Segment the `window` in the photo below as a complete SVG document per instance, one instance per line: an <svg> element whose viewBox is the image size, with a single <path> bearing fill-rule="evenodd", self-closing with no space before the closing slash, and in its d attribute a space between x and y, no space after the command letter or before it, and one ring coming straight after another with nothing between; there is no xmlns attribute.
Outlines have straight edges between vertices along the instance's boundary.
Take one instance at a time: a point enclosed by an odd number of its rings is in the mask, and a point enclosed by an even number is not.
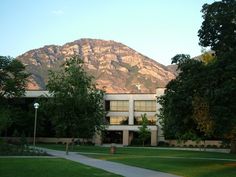
<svg viewBox="0 0 236 177"><path fill-rule="evenodd" d="M113 125L128 125L128 117L122 116L112 116L110 117L106 117L106 119L108 123L108 124Z"/></svg>
<svg viewBox="0 0 236 177"><path fill-rule="evenodd" d="M157 119L157 117L155 116L149 116L147 117L148 121L148 125L156 125ZM139 117L135 117L134 120L134 125L141 125L142 120L141 116L137 116Z"/></svg>
<svg viewBox="0 0 236 177"><path fill-rule="evenodd" d="M134 101L134 110L137 112L156 112L156 100L138 100Z"/></svg>
<svg viewBox="0 0 236 177"><path fill-rule="evenodd" d="M113 100L115 101L111 100L113 101L108 101L110 102L109 111L113 111L124 112L128 112L129 110L129 101L125 100Z"/></svg>

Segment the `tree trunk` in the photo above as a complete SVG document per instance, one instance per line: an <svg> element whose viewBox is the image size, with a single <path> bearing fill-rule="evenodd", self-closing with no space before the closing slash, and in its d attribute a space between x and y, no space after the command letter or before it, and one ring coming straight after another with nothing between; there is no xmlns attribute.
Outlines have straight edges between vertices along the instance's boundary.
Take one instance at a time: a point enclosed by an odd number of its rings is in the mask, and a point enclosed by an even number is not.
<svg viewBox="0 0 236 177"><path fill-rule="evenodd" d="M74 148L74 138L72 138L71 142L72 144L71 149L73 152Z"/></svg>
<svg viewBox="0 0 236 177"><path fill-rule="evenodd" d="M69 142L66 142L66 155L70 154L69 153Z"/></svg>
<svg viewBox="0 0 236 177"><path fill-rule="evenodd" d="M231 141L231 149L230 153L236 153L236 140L232 140L234 141Z"/></svg>

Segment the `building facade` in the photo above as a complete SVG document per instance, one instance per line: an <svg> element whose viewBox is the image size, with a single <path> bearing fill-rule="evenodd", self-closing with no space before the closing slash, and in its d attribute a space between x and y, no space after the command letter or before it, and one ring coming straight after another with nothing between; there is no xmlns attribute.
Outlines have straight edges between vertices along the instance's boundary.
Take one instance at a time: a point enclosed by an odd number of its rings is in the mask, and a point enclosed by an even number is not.
<svg viewBox="0 0 236 177"><path fill-rule="evenodd" d="M106 120L107 124L102 138L100 134L96 135L94 140L95 144L99 144L114 143L121 144L125 146L132 144L134 144L137 139L139 129L141 122L141 115L146 114L148 121L148 127L150 131L151 135L148 143L152 146L156 146L159 141L164 141L164 139L159 122L157 117L160 106L157 102L158 97L164 94L164 88L157 88L156 93L150 94L106 94L104 98L104 102L105 110L107 111ZM48 91L26 91L26 97L38 97L44 95L48 95Z"/></svg>

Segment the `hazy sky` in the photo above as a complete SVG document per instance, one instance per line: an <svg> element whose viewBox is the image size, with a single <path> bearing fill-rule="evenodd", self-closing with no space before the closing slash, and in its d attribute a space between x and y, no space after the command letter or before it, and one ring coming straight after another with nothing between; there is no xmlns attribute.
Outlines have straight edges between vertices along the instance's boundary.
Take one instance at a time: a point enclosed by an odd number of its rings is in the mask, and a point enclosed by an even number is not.
<svg viewBox="0 0 236 177"><path fill-rule="evenodd" d="M121 0L0 0L0 38L1 42L0 47L0 55L15 57L29 50L52 44L61 45L82 38L90 38L112 40L120 42L161 63L167 65L171 63L171 58L178 53L185 53L194 56L201 54L201 48L198 44L198 38L197 34L202 22L201 6L205 3L211 3L215 0Z"/></svg>

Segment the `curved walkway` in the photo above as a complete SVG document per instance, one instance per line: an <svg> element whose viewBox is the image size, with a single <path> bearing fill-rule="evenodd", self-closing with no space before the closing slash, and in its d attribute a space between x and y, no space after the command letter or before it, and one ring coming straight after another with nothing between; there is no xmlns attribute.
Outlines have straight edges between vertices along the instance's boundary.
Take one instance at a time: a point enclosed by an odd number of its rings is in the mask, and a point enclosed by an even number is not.
<svg viewBox="0 0 236 177"><path fill-rule="evenodd" d="M60 151L43 148L37 148L46 151L48 154L59 157L67 159L73 161L77 162L90 166L97 168L120 175L127 177L178 177L178 176L166 173L150 170L137 167L135 167L114 162L112 162L96 159L90 158L83 155L81 155L76 152L70 152L69 155L66 155L64 151Z"/></svg>

